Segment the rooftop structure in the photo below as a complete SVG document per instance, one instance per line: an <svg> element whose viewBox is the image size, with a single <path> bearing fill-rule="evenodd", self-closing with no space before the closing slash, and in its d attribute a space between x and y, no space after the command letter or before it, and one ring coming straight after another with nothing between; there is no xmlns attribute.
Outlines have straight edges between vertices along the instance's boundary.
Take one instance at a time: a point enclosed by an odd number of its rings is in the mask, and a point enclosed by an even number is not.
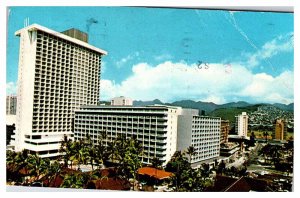
<svg viewBox="0 0 300 198"><path fill-rule="evenodd" d="M172 176L172 173L171 172L167 172L163 170L158 169L150 167L143 167L138 169L138 174L141 175L146 175L150 177L152 177L159 180L166 179Z"/></svg>
<svg viewBox="0 0 300 198"><path fill-rule="evenodd" d="M61 32L64 34L73 38L75 38L84 42L88 43L88 34L74 28Z"/></svg>

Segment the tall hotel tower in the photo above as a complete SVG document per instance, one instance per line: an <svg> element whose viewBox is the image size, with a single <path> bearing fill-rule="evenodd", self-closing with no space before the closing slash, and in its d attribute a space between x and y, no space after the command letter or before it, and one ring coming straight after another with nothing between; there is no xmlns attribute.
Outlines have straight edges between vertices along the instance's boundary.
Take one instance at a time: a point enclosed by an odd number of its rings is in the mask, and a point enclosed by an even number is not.
<svg viewBox="0 0 300 198"><path fill-rule="evenodd" d="M58 155L61 141L65 135L71 137L73 129L74 111L82 105L96 105L99 100L101 57L108 53L103 50L95 47L87 43L87 34L74 29L68 30L62 33L57 32L36 24L34 24L21 29L14 34L20 37L20 48L18 78L18 91L17 95L18 99L16 131L14 144L16 152L26 149L32 153L36 153L42 157L54 157Z"/></svg>

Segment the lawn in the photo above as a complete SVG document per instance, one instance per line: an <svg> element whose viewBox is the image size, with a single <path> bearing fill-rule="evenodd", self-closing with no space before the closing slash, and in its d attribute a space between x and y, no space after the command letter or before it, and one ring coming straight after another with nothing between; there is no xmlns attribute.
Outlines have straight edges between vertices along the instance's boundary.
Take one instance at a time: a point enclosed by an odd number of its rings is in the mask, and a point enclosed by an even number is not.
<svg viewBox="0 0 300 198"><path fill-rule="evenodd" d="M265 138L263 134L264 134L265 131L260 130L256 130L254 131L253 129L254 134L256 138ZM294 136L294 133L292 132L287 132L286 136L286 140L289 140L291 137L293 140ZM273 139L272 135L273 137L274 135L274 131L266 131L269 135L268 134L268 139ZM248 134L247 134L249 138L251 135L251 134L248 130Z"/></svg>

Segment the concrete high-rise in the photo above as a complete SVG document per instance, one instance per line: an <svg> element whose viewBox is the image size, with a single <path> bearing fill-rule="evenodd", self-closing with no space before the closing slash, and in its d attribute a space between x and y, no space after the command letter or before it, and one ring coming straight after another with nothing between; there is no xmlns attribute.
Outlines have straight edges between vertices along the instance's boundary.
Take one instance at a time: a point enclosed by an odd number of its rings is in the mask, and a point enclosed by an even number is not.
<svg viewBox="0 0 300 198"><path fill-rule="evenodd" d="M242 112L242 114L237 116L236 117L235 131L237 135L243 137L247 137L248 127L248 116L246 112Z"/></svg>
<svg viewBox="0 0 300 198"><path fill-rule="evenodd" d="M18 99L17 115L16 132L14 144L16 152L25 149L33 153L37 153L42 157L52 157L57 156L60 143L64 135L72 136L74 117L74 111L82 105L96 105L99 100L100 77L101 71L101 57L108 53L103 50L95 47L80 39L85 33L80 34L77 30L73 37L60 33L39 25L34 24L21 29L14 34L20 37L20 47L18 77L18 91L17 95ZM79 34L80 38L76 38Z"/></svg>

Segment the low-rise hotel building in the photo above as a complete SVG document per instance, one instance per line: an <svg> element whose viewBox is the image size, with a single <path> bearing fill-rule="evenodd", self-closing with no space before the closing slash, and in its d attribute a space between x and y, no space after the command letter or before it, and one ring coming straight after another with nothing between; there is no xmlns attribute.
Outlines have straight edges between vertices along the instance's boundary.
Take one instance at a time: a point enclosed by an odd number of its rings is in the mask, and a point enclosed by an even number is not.
<svg viewBox="0 0 300 198"><path fill-rule="evenodd" d="M88 133L95 144L97 144L102 132L106 134L105 143L115 140L120 134L128 138L133 138L137 139L143 148L143 155L141 159L144 164L150 164L152 158L156 157L160 159L164 166L171 158L176 150L185 151L189 146L193 146L196 150L196 154L192 158L191 163L196 164L203 161L217 158L220 154L220 129L221 119L204 116L199 116L199 111L194 109L183 109L180 107L156 105L152 106L141 107L125 106L84 106L79 110L75 111L74 132L74 136L75 140L84 139Z"/></svg>
<svg viewBox="0 0 300 198"><path fill-rule="evenodd" d="M161 106L135 107L120 106L84 106L79 110L75 111L74 132L74 139L77 140L84 139L87 133L90 135L95 145L103 132L106 134L106 144L111 141L117 138L118 135L122 135L128 138L136 138L143 148L143 155L141 159L143 163L147 164L151 163L152 158L156 157L160 159L164 165L169 161L176 150L177 132L177 123L178 115L181 111L181 107Z"/></svg>

